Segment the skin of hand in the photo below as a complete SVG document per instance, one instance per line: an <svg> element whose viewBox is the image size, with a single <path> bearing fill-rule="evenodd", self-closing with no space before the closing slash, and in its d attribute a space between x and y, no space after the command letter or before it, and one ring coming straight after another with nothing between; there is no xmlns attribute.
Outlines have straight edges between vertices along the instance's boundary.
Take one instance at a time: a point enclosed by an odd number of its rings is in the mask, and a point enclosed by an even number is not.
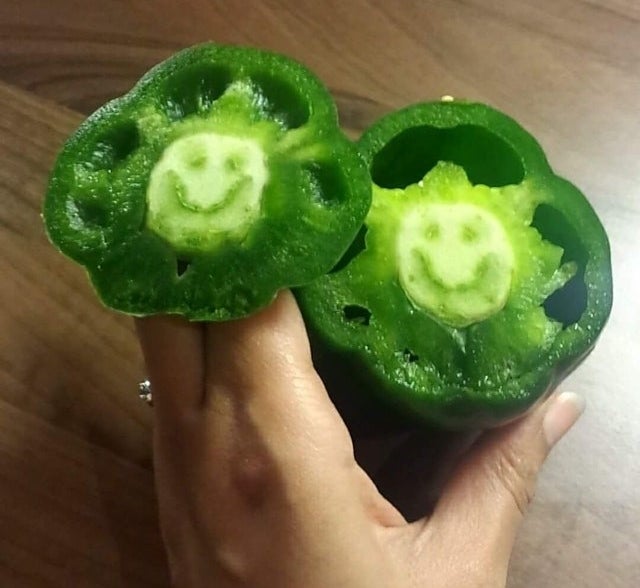
<svg viewBox="0 0 640 588"><path fill-rule="evenodd" d="M249 318L225 323L191 323L175 317L151 317L137 320L138 331L154 393L154 458L161 527L174 586L181 588L457 588L504 587L515 536L534 491L536 476L550 449L578 419L585 405L573 392L553 396L519 421L483 435L459 460L447 480L433 512L410 523L380 492L355 459L351 437L314 369L304 324L292 294L283 291L269 308Z"/></svg>

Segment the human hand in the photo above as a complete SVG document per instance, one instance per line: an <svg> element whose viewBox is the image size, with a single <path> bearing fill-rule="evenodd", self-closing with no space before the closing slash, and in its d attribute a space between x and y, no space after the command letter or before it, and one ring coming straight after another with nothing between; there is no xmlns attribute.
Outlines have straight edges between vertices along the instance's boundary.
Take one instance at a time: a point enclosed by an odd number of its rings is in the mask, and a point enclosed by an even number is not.
<svg viewBox="0 0 640 588"><path fill-rule="evenodd" d="M582 401L572 393L552 397L522 420L484 435L461 459L447 481L432 515L410 523L385 499L355 459L351 437L313 367L305 328L290 292L282 292L271 307L250 318L226 323L189 323L178 318L154 317L138 320L138 329L154 393L154 456L161 526L174 583L178 588L383 588L450 587L472 588L504 586L515 535L534 490L536 475L551 448L582 413Z"/></svg>

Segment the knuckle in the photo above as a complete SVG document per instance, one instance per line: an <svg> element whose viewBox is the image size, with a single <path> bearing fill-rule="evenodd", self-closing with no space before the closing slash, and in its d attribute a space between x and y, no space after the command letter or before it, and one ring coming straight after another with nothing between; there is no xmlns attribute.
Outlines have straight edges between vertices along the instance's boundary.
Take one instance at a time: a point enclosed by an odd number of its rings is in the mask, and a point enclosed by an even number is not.
<svg viewBox="0 0 640 588"><path fill-rule="evenodd" d="M248 506L258 507L264 503L280 482L280 470L274 458L262 449L251 451L244 451L233 459L231 471L231 482L236 493Z"/></svg>
<svg viewBox="0 0 640 588"><path fill-rule="evenodd" d="M507 445L497 450L494 459L489 461L488 474L500 490L504 491L510 496L522 516L535 496L536 468L513 445Z"/></svg>

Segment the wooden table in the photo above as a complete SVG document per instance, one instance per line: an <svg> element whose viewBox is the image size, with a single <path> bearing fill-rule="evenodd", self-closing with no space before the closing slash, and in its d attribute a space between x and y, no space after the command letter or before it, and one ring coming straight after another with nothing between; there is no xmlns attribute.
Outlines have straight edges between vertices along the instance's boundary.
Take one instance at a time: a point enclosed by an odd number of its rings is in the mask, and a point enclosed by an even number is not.
<svg viewBox="0 0 640 588"><path fill-rule="evenodd" d="M588 411L577 427L553 453L541 477L538 493L521 533L511 567L510 587L632 588L640 585L640 396L638 392L640 335L640 3L634 0L474 0L226 1L146 1L2 0L0 8L0 162L0 586L8 588L152 587L169 585L157 528L150 462L150 412L136 399L135 384L144 374L130 321L99 308L81 271L56 253L44 239L39 213L47 173L57 148L86 112L127 89L143 71L178 48L204 40L253 44L282 51L309 64L330 86L338 98L344 125L356 131L390 108L447 94L486 101L514 115L541 140L558 172L574 180L589 195L611 236L616 284L614 313L596 351L565 385L588 396Z"/></svg>

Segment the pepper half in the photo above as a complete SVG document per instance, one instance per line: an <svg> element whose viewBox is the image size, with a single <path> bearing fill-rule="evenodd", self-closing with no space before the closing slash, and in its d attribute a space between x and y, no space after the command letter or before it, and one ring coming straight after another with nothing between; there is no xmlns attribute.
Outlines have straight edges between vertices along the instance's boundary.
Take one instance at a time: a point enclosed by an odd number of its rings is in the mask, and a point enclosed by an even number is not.
<svg viewBox="0 0 640 588"><path fill-rule="evenodd" d="M64 146L54 166L44 207L44 218L49 237L60 250L86 268L98 294L107 306L131 314L179 313L193 320L223 320L244 316L268 304L281 288L304 284L328 271L347 249L368 211L371 197L370 177L357 149L340 131L334 102L324 85L302 65L286 57L250 48L206 44L184 50L148 72L128 94L105 105L85 121Z"/></svg>
<svg viewBox="0 0 640 588"><path fill-rule="evenodd" d="M373 179L373 203L357 240L333 271L297 293L312 336L324 349L339 356L371 389L371 394L405 413L447 429L496 426L523 413L551 390L592 348L609 315L613 298L608 238L591 205L573 185L553 173L538 142L511 118L485 105L460 101L417 104L384 117L366 131L359 143Z"/></svg>

